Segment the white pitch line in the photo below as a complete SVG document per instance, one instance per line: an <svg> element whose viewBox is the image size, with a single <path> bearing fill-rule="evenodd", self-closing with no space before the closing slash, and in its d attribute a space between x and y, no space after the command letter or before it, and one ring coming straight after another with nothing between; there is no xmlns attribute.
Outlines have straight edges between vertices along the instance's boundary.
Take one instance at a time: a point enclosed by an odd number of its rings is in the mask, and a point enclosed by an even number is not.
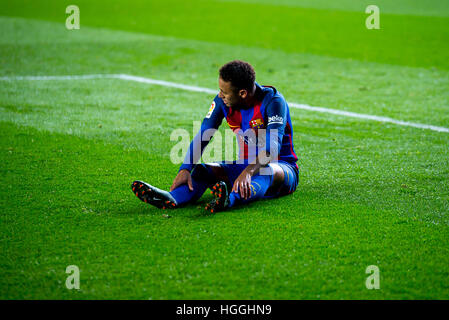
<svg viewBox="0 0 449 320"><path fill-rule="evenodd" d="M357 118L375 121L380 122L392 123L397 125L413 127L423 129L427 129L440 132L449 132L449 128L441 127L437 126L418 123L408 122L387 117L356 113L352 112L335 109L326 108L320 107L315 107L307 105L288 102L288 106L300 109L313 111L318 112L334 114L342 116Z"/></svg>
<svg viewBox="0 0 449 320"><path fill-rule="evenodd" d="M102 79L119 78L117 77L121 75L107 74L93 74L89 75L77 75L55 76L16 76L10 77L8 76L0 77L0 81L4 81L25 80L33 81L38 80L77 80L98 79Z"/></svg>
<svg viewBox="0 0 449 320"><path fill-rule="evenodd" d="M121 74L116 77L123 80L152 84L176 88L184 90L198 92L202 92L210 94L217 94L217 90L212 89L193 86L158 80L147 78L135 76L123 74Z"/></svg>
<svg viewBox="0 0 449 320"><path fill-rule="evenodd" d="M94 74L90 75L77 75L55 76L11 76L0 77L0 81L29 80L74 80L97 79L117 79L170 87L188 91L208 93L209 94L216 94L217 90L201 87L193 86L148 78L124 74ZM449 128L442 127L418 123L408 122L387 117L364 114L328 108L318 107L295 103L293 102L288 102L289 106L298 109L317 112L326 113L355 118L375 121L385 123L392 123L398 125L430 130L440 132L445 132L449 133Z"/></svg>

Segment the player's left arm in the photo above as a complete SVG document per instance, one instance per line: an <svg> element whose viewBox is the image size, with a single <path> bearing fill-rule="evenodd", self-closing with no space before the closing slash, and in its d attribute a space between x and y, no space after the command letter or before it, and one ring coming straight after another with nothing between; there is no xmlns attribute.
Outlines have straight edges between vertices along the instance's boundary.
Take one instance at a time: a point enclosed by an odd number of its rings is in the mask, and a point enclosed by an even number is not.
<svg viewBox="0 0 449 320"><path fill-rule="evenodd" d="M251 177L259 172L260 168L266 166L274 160L277 160L282 144L283 137L287 123L287 106L285 100L280 97L275 97L266 108L266 119L267 123L266 132L266 141L265 148L259 151L258 155L254 161L245 168L237 179L235 180L232 191L239 192L242 197L246 199L250 196L251 192L250 189Z"/></svg>

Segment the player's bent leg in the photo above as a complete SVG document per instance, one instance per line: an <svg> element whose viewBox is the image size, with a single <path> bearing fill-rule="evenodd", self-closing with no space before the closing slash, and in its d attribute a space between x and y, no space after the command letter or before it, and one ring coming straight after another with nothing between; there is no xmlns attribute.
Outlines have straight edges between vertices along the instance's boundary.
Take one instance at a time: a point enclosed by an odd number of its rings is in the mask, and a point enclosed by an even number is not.
<svg viewBox="0 0 449 320"><path fill-rule="evenodd" d="M212 192L215 198L205 208L212 213L221 211L239 204L243 204L263 198L272 198L291 193L295 190L298 182L298 173L297 168L290 164L284 163L274 163L269 165L270 170L269 174L258 174L253 176L251 180L251 194L248 199L244 199L241 197L239 192L228 192L228 186L223 182L219 182L212 188Z"/></svg>
<svg viewBox="0 0 449 320"><path fill-rule="evenodd" d="M242 204L257 200L263 198L267 191L273 184L274 181L273 176L273 171L270 165L271 174L263 174L265 175L258 174L254 175L251 179L250 190L250 196L246 199L242 198L239 192L231 192L229 199L229 207L236 206L234 205Z"/></svg>
<svg viewBox="0 0 449 320"><path fill-rule="evenodd" d="M280 161L274 165L281 169L283 172L282 179L280 179L278 183L274 183L269 189L264 197L265 198L271 198L278 197L286 195L293 193L296 189L299 182L299 171L297 165L283 161Z"/></svg>
<svg viewBox="0 0 449 320"><path fill-rule="evenodd" d="M261 175L257 174L252 177L250 187L251 191L251 195L248 199L244 199L241 197L239 192L230 192L232 187L228 186L223 180L215 184L212 188L212 192L214 199L206 206L206 210L212 213L219 212L236 205L254 201L263 197L268 189L272 183L273 179L273 174L265 175Z"/></svg>

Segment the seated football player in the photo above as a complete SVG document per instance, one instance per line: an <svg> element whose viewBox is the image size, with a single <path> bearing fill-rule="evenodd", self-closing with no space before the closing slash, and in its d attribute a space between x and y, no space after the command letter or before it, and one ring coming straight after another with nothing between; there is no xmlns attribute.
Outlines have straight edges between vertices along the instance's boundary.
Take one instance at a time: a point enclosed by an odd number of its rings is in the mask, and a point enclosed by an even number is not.
<svg viewBox="0 0 449 320"><path fill-rule="evenodd" d="M139 199L158 208L176 208L197 201L209 187L213 196L213 200L205 208L212 213L260 199L277 197L289 194L297 189L299 169L296 163L298 159L293 148L293 130L288 106L283 96L273 87L259 85L255 80L255 71L251 65L243 61L235 60L223 65L219 71L219 91L201 125L201 129L191 142L189 149L169 191L162 190L142 181L134 181L130 187ZM213 163L198 163L205 148L214 132L219 128L224 118L236 135L239 146L239 159L234 161L225 161Z"/></svg>

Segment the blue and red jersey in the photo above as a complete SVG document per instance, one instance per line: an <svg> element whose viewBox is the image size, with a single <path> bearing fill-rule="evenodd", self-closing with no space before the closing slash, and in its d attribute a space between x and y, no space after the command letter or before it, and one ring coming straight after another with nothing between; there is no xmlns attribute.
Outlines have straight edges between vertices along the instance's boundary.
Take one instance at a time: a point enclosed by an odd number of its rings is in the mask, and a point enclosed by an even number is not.
<svg viewBox="0 0 449 320"><path fill-rule="evenodd" d="M191 171L209 142L210 138L203 141L206 130L217 130L225 118L230 128L236 134L239 147L239 158L250 161L254 159L262 148L272 155L274 149L278 160L283 160L297 167L296 162L298 158L295 153L293 143L293 130L288 105L284 98L274 87L266 86L261 86L256 83L256 95L259 101L254 105L247 108L241 108L237 109L228 107L218 95L214 99L208 113L202 122L200 130L191 143L180 170L185 169ZM258 146L255 148L251 146Z"/></svg>

